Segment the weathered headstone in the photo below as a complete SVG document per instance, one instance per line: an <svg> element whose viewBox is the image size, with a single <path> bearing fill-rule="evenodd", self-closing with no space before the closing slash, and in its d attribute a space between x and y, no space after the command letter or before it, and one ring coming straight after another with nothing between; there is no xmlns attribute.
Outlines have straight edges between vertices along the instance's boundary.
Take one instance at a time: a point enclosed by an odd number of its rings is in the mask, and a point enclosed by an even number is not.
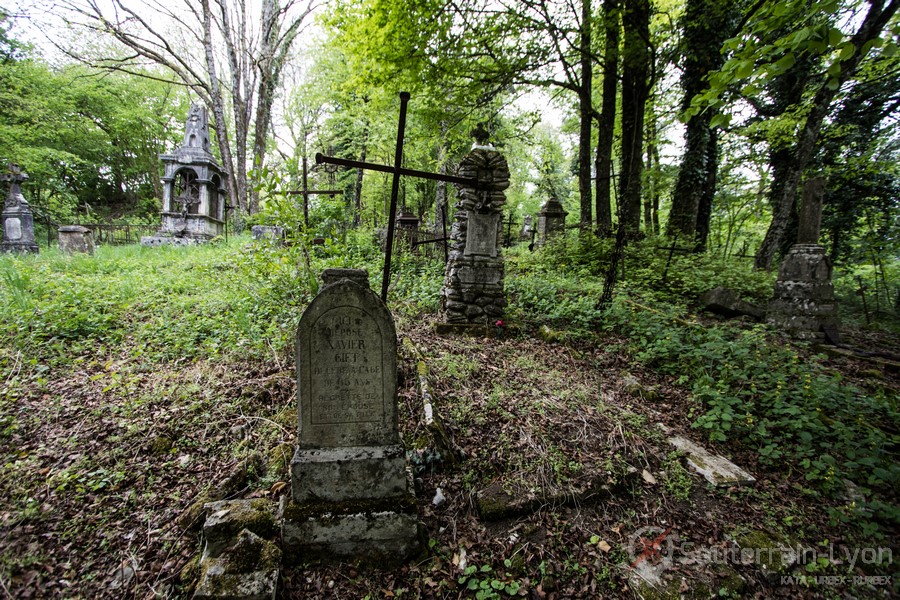
<svg viewBox="0 0 900 600"><path fill-rule="evenodd" d="M538 215L538 242L540 246L546 243L549 238L555 234L565 230L565 221L567 214L559 200L552 196L543 204Z"/></svg>
<svg viewBox="0 0 900 600"><path fill-rule="evenodd" d="M525 215L523 219L523 225L520 231L520 239L524 241L530 241L532 237L533 229L533 215Z"/></svg>
<svg viewBox="0 0 900 600"><path fill-rule="evenodd" d="M282 504L283 525L282 538L287 559L293 561L333 557L402 560L418 549L418 522L403 445L398 434L397 401L397 341L393 319L383 303L369 288L366 271L330 268L323 273L324 287L303 314L298 328L296 354L299 414L299 445L291 464L292 496Z"/></svg>
<svg viewBox="0 0 900 600"><path fill-rule="evenodd" d="M767 306L766 321L796 337L803 339L822 339L822 330L836 331L839 323L832 280L832 264L823 247L817 244L820 230L822 196L824 192L824 180L814 178L804 185L803 201L797 243L792 246L782 262L774 288L774 296Z"/></svg>
<svg viewBox="0 0 900 600"><path fill-rule="evenodd" d="M272 226L254 225L251 229L251 235L253 240L258 241L267 241L275 243L280 243L284 240L285 231L283 227L277 226Z"/></svg>
<svg viewBox="0 0 900 600"><path fill-rule="evenodd" d="M506 201L504 190L509 187L509 170L506 158L484 140L479 140L462 160L458 169L458 176L477 180L478 186L457 184L458 198L451 234L451 244L442 293L442 314L448 324L492 324L503 315L507 303L503 287L504 267L500 249L501 210Z"/></svg>
<svg viewBox="0 0 900 600"><path fill-rule="evenodd" d="M93 235L91 230L86 227L75 225L61 226L58 229L58 244L61 251L69 253L84 253L93 255L94 251Z"/></svg>
<svg viewBox="0 0 900 600"><path fill-rule="evenodd" d="M165 166L161 219L161 226L156 235L142 237L141 245L152 246L171 244L184 245L205 242L223 233L226 207L225 173L211 152L207 114L205 108L198 104L192 104L186 123L183 145L172 154L159 155Z"/></svg>
<svg viewBox="0 0 900 600"><path fill-rule="evenodd" d="M20 171L18 165L11 163L7 173L0 174L0 181L8 181L10 185L2 213L2 242L0 242L0 251L6 252L33 253L39 253L39 248L34 237L34 227L33 216L29 204L21 193L20 184L28 179L28 175Z"/></svg>

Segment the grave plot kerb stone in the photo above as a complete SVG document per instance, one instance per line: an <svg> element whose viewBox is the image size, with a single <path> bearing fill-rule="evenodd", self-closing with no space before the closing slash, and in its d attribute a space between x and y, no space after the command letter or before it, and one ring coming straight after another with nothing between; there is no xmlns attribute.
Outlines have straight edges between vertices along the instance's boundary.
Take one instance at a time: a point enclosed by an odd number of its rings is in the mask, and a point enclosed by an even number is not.
<svg viewBox="0 0 900 600"><path fill-rule="evenodd" d="M396 333L392 317L384 305L372 291L349 278L344 277L325 286L303 314L298 328L296 354L298 379L299 445L300 449L318 449L363 446L391 446L399 443L396 401L397 385Z"/></svg>

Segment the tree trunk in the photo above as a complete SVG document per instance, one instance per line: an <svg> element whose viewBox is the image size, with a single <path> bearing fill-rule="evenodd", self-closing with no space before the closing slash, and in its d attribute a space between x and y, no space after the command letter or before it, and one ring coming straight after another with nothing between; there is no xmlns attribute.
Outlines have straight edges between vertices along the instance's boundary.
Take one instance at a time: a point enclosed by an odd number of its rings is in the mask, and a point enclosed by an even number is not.
<svg viewBox="0 0 900 600"><path fill-rule="evenodd" d="M616 114L616 104L618 76L619 36L619 9L618 0L604 0L603 7L605 38L604 62L601 112L598 121L598 136L595 167L596 196L595 200L598 232L602 235L609 235L612 229L611 189L612 179L612 153Z"/></svg>
<svg viewBox="0 0 900 600"><path fill-rule="evenodd" d="M361 198L363 185L364 171L360 167L357 171L354 189L354 212L352 224L355 229L360 225L362 217L362 207ZM369 132L368 122L365 123L362 135L362 142L359 161L366 162L368 136Z"/></svg>
<svg viewBox="0 0 900 600"><path fill-rule="evenodd" d="M717 184L718 160L718 135L716 129L709 129L709 137L707 145L706 170L706 176L699 198L696 225L696 243L693 251L700 253L706 250L709 237L711 216Z"/></svg>
<svg viewBox="0 0 900 600"><path fill-rule="evenodd" d="M776 250L784 243L791 213L796 201L796 195L806 166L814 154L821 126L830 109L831 103L842 85L855 73L864 55L863 46L869 41L877 37L900 5L900 0L892 0L885 6L884 0L874 0L870 5L868 13L854 36L850 40L855 49L853 55L840 63L840 72L835 80L826 80L818 89L794 150L794 159L785 178L784 187L773 208L773 218L762 244L755 257L755 265L757 269L771 269Z"/></svg>
<svg viewBox="0 0 900 600"><path fill-rule="evenodd" d="M590 231L592 222L591 155L591 128L593 115L592 96L591 16L591 0L582 0L581 9L580 46L580 61L581 79L579 89L579 116L580 120L578 162L578 175L580 206L580 227L583 232Z"/></svg>
<svg viewBox="0 0 900 600"><path fill-rule="evenodd" d="M714 111L707 110L693 116L686 125L686 146L676 181L667 229L667 235L691 239L701 236L699 229L704 229L703 241L698 243L698 247L704 247L708 233L712 199L708 186L712 185L714 195L716 166L714 162L717 158L715 132L709 125ZM683 20L685 65L682 77L682 86L684 90L682 110L688 108L694 96L706 88L708 74L722 66L721 46L734 26L731 14L738 12L720 0L688 0ZM699 215L702 209L704 216Z"/></svg>
<svg viewBox="0 0 900 600"><path fill-rule="evenodd" d="M214 117L214 128L216 132L216 139L224 166L228 173L227 177L229 192L232 202L237 202L237 206L242 212L246 212L246 179L240 179L235 176L234 169L235 164L231 153L223 100L218 79L212 42L211 23L211 13L208 0L201 0L201 4L203 20L203 41L208 72L211 107Z"/></svg>
<svg viewBox="0 0 900 600"><path fill-rule="evenodd" d="M650 61L649 46L649 25L650 9L649 0L635 0L625 4L623 17L624 33L622 100L622 166L620 174L621 213L624 225L629 234L636 234L640 228L641 206L641 178L643 167L643 117L649 89L648 81Z"/></svg>

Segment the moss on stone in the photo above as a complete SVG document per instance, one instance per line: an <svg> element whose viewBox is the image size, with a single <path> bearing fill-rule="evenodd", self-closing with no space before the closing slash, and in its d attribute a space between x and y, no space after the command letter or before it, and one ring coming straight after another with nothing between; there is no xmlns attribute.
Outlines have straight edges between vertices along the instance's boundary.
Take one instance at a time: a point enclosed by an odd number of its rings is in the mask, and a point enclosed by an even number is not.
<svg viewBox="0 0 900 600"><path fill-rule="evenodd" d="M752 559L755 565L764 570L781 573L786 571L795 561L789 557L794 555L793 545L787 540L776 535L762 530L742 529L732 533L731 537L742 551L741 555Z"/></svg>

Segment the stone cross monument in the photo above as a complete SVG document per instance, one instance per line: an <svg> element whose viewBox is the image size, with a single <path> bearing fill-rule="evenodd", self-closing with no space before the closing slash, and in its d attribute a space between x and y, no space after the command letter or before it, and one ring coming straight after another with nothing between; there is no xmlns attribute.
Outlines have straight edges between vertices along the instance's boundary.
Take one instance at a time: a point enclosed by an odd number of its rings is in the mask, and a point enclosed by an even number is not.
<svg viewBox="0 0 900 600"><path fill-rule="evenodd" d="M151 246L166 244L182 245L205 242L223 233L225 220L226 200L225 182L227 175L211 153L208 119L205 108L198 104L192 104L186 123L183 144L172 154L159 155L165 166L161 219L161 226L156 235L142 237L141 244Z"/></svg>
<svg viewBox="0 0 900 600"><path fill-rule="evenodd" d="M462 325L471 324L491 325L502 317L507 303L503 287L504 267L500 246L501 211L506 201L504 190L508 188L510 174L506 159L490 144L482 131L477 131L473 149L462 160L458 168L459 177L477 179L477 185L454 183L458 190L458 199L451 231L451 244L442 291L442 314L446 323Z"/></svg>
<svg viewBox="0 0 900 600"><path fill-rule="evenodd" d="M823 247L818 244L820 229L822 202L825 186L823 178L808 180L804 185L797 242L790 249L782 262L774 288L774 298L768 303L766 320L795 337L803 339L821 339L823 331L836 342L838 322L837 306L832 281L832 264Z"/></svg>
<svg viewBox="0 0 900 600"><path fill-rule="evenodd" d="M34 237L34 229L33 216L29 204L21 193L20 184L28 179L28 175L20 171L19 166L11 162L7 173L0 174L0 180L9 182L9 190L2 213L2 243L0 243L0 251L7 252L24 252L39 253L39 248Z"/></svg>
<svg viewBox="0 0 900 600"><path fill-rule="evenodd" d="M403 560L418 549L418 519L404 449L398 433L397 398L397 340L392 316L380 299L369 288L367 272L353 269L327 269L323 274L324 287L303 314L298 328L296 358L299 417L299 444L291 464L292 494L282 505L282 539L286 558L290 563L328 557L392 561Z"/></svg>

